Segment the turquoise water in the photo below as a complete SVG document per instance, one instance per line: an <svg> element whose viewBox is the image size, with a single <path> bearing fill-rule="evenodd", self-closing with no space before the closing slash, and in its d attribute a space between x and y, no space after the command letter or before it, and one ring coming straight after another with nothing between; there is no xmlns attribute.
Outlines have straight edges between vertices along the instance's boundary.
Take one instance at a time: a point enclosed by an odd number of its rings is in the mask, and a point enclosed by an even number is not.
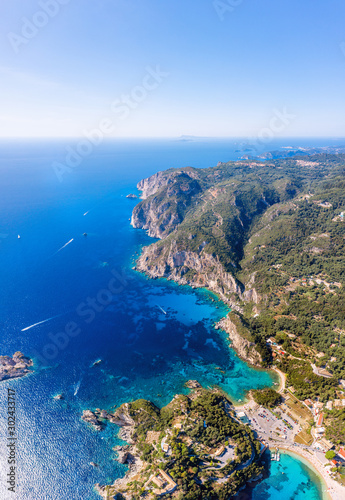
<svg viewBox="0 0 345 500"><path fill-rule="evenodd" d="M252 490L248 490L240 495L239 500L249 499L254 500L326 500L326 486L322 479L317 475L313 469L295 455L291 455L287 453L281 453L281 459L279 462L271 461L269 467L269 476L261 482ZM268 457L269 453L265 455Z"/></svg>
<svg viewBox="0 0 345 500"><path fill-rule="evenodd" d="M109 483L124 474L126 468L114 461L113 446L118 443L115 427L108 426L105 432L96 433L79 419L84 408L112 408L126 401L141 397L150 399L161 406L169 402L174 394L185 390L184 385L188 379L196 379L206 386L218 385L228 392L234 401L244 398L249 389L273 385L272 375L249 367L229 349L226 335L213 327L229 310L206 290L194 290L163 280L150 280L131 269L142 247L153 242L143 231L135 230L128 223L135 201L126 199L126 194L134 192L137 181L160 170L175 166L206 167L225 160L238 158L242 153L235 153L236 141L193 143L170 141L124 141L104 144L59 183L51 166L53 161L63 161L66 143L60 142L22 143L11 141L0 145L1 184L0 195L0 280L3 292L0 303L0 353L8 356L18 349L35 359L35 373L23 379L3 382L0 387L0 443L6 443L5 406L7 387L17 389L18 467L18 500L64 500L68 498L90 500L98 498L93 489L95 482ZM72 321L78 334L66 340L65 330ZM0 499L12 498L0 481ZM7 474L6 462L0 457L0 472L3 478ZM57 401L52 397L63 392L65 400ZM91 468L90 461L100 464L99 468ZM102 363L92 368L96 359L102 359Z"/></svg>

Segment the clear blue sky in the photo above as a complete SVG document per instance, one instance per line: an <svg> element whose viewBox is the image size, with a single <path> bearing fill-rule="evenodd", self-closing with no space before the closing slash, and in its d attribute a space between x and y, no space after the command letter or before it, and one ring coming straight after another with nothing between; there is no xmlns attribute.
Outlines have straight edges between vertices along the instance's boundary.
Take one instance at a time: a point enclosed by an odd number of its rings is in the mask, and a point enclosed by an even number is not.
<svg viewBox="0 0 345 500"><path fill-rule="evenodd" d="M278 110L295 116L278 125L275 133L286 136L345 136L345 0L218 0L219 13L211 0L11 0L0 3L0 99L0 136L82 136L85 130L97 127L106 118L113 123L109 135L122 137L199 135L203 136L255 136L270 125ZM164 75L155 79L150 74L158 66ZM44 3L49 4L55 15L42 13ZM26 19L42 27L29 28Z"/></svg>

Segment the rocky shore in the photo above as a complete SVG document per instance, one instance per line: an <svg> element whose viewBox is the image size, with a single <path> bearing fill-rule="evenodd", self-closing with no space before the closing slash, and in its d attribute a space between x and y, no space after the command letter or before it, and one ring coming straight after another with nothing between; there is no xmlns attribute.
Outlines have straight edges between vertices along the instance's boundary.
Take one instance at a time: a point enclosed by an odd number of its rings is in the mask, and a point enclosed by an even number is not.
<svg viewBox="0 0 345 500"><path fill-rule="evenodd" d="M261 305L265 301L265 297L259 296L255 287L255 273L249 276L245 284L237 280L231 272L226 271L218 256L204 251L207 241L196 250L189 249L189 243L179 241L177 237L177 228L182 222L181 213L175 208L173 199L175 195L175 204L179 202L182 190L193 198L196 188L193 183L198 182L197 175L192 169L161 172L139 182L137 186L138 190L142 192L142 200L133 210L131 222L133 227L145 229L149 236L162 239L144 248L136 263L135 269L154 279L163 277L182 285L188 285L194 288L200 288L204 287L217 294L223 302L230 306L233 311L243 314L243 305L250 302L253 307L253 313L259 313ZM216 326L225 330L228 334L234 349L242 359L254 366L262 366L262 358L255 345L250 335L243 335L242 328L238 328L237 323L226 317ZM195 235L186 233L185 238L192 241ZM185 176L189 179L176 182L178 176ZM187 206L192 202L187 198Z"/></svg>
<svg viewBox="0 0 345 500"><path fill-rule="evenodd" d="M30 369L33 365L32 359L25 357L20 351L14 353L13 357L7 356L0 356L0 381L13 378L17 378L22 377L32 372Z"/></svg>
<svg viewBox="0 0 345 500"><path fill-rule="evenodd" d="M132 442L131 437L133 430L134 426L134 422L131 418L126 410L126 405L122 405L115 413L109 413L108 411L99 409L98 407L95 411L88 410L84 410L81 417L85 422L89 424L97 431L102 431L107 421L121 427L119 435L120 438L130 443Z"/></svg>
<svg viewBox="0 0 345 500"><path fill-rule="evenodd" d="M238 326L235 321L231 319L230 314L216 324L216 329L221 329L225 331L228 335L231 342L231 347L235 350L239 357L248 363L254 366L258 367L262 367L262 357L257 351L255 347L255 343L248 340L242 335L238 332Z"/></svg>
<svg viewBox="0 0 345 500"><path fill-rule="evenodd" d="M140 458L139 453L135 445L132 437L135 430L135 421L130 417L128 409L128 404L123 404L115 413L111 413L104 410L97 409L93 411L85 409L81 418L87 423L91 425L95 430L100 431L104 429L106 421L119 426L120 430L118 434L119 438L130 444L117 446L113 449L118 453L116 459L119 463L128 465L129 469L124 477L116 480L111 486L96 484L95 488L101 497L105 499L109 498L109 488L111 488L112 495L118 490L124 487L135 477L142 468L144 464Z"/></svg>

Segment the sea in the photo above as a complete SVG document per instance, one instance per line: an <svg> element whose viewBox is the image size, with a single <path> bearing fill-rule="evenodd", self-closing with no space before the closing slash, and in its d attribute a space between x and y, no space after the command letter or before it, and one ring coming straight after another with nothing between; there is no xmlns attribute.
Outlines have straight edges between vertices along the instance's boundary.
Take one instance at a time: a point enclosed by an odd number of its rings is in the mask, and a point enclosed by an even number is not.
<svg viewBox="0 0 345 500"><path fill-rule="evenodd" d="M129 193L139 194L136 187L138 181L159 171L174 167L211 167L222 161L237 160L250 149L250 142L243 139L215 139L182 138L178 139L142 140L135 139L109 140L91 146L76 139L43 140L3 139L0 143L0 355L10 355L19 350L34 359L34 372L27 377L0 382L0 498L22 500L97 500L94 483L109 484L126 473L126 466L116 462L113 447L122 442L117 437L118 427L108 424L103 432L96 432L81 420L82 410L99 408L113 410L122 403L145 397L159 406L167 404L176 393L187 392L185 382L194 378L206 387L220 386L236 404L245 400L246 392L252 388L273 387L278 382L271 372L254 369L238 358L230 347L226 334L213 327L229 310L215 295L204 289L195 290L163 279L151 280L132 269L142 247L153 242L144 231L132 228L130 224L131 212L138 200L126 198ZM321 499L314 475L304 466L303 474L296 474L298 459L284 463L286 481L277 480L273 464L271 476L250 492L254 500L275 498L278 491L280 500L300 497L291 494L303 487L303 500ZM16 494L8 490L8 458L7 399L8 389L16 390ZM340 146L345 142L338 139L291 139L274 139L268 144L261 144L258 152L296 147ZM61 393L64 399L55 399Z"/></svg>

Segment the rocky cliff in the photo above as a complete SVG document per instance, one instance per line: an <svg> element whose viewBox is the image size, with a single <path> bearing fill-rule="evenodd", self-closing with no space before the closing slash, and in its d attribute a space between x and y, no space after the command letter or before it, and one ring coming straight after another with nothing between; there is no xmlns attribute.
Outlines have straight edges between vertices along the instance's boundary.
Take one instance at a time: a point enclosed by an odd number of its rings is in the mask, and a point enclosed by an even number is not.
<svg viewBox="0 0 345 500"><path fill-rule="evenodd" d="M256 351L255 347L255 343L250 341L246 337L250 338L250 333L248 330L247 332L243 331L244 327L240 323L239 319L235 314L231 313L216 324L216 328L224 330L228 334L232 344L232 346L238 355L247 362L255 366L262 366L262 358L260 354Z"/></svg>
<svg viewBox="0 0 345 500"><path fill-rule="evenodd" d="M240 309L237 303L238 299L242 297L242 291L241 284L229 273L225 272L223 267L218 258L202 251L199 253L179 249L176 242L173 240L168 244L163 245L158 243L144 248L142 253L137 262L136 269L145 273L152 278L164 277L175 281L180 284L196 287L206 287L212 291L220 295L224 301L236 309Z"/></svg>
<svg viewBox="0 0 345 500"><path fill-rule="evenodd" d="M131 223L134 228L140 228L146 230L149 236L161 239L170 234L183 220L186 213L195 200L195 198L202 190L198 180L183 171L173 172L169 173L160 172L149 178L142 181L138 184L138 189L142 191L142 200L134 209L132 214Z"/></svg>
<svg viewBox="0 0 345 500"><path fill-rule="evenodd" d="M243 180L247 166L222 164L214 169L194 169L190 168L160 172L139 182L138 189L142 191L142 201L134 208L131 221L133 227L145 229L149 236L162 239L143 249L135 268L153 278L163 277L194 287L205 287L216 293L234 310L243 313L244 304L250 302L254 312L259 312L262 299L255 287L255 272L248 276L242 272L242 282L236 276L240 270L239 264L243 258L251 226L254 220L262 215L268 208L279 200L278 190L272 189L252 178L251 172L248 173L248 181ZM252 345L247 350L243 344L240 349L243 357L248 350L248 361L258 365L260 356L254 356L255 349ZM238 337L233 343L239 345Z"/></svg>

